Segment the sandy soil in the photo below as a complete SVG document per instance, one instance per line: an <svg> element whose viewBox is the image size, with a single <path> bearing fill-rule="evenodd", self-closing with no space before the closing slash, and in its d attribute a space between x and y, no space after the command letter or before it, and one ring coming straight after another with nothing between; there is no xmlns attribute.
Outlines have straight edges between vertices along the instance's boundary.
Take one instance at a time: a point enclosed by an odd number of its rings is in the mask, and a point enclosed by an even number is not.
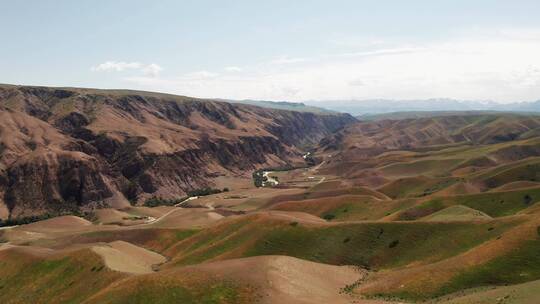
<svg viewBox="0 0 540 304"><path fill-rule="evenodd" d="M146 225L146 226L158 228L181 228L185 229L205 227L223 218L219 214L213 215L209 213L214 213L211 209L205 208L175 208L153 222Z"/></svg>
<svg viewBox="0 0 540 304"><path fill-rule="evenodd" d="M8 218L9 214L9 211L7 207L1 198L0 199L0 219L4 219ZM3 193L0 192L0 197Z"/></svg>
<svg viewBox="0 0 540 304"><path fill-rule="evenodd" d="M367 273L351 266L335 266L312 262L286 256L261 256L256 257L228 260L192 266L202 271L207 271L242 281L246 281L263 286L263 303L296 303L301 304L306 303L352 303L354 299L346 293L339 293L342 288L363 278ZM379 303L367 301L361 302L357 299L354 303Z"/></svg>
<svg viewBox="0 0 540 304"><path fill-rule="evenodd" d="M166 262L166 258L159 254L137 246L127 242L121 241L116 241L106 244L93 246L92 250L101 256L104 260L106 265L111 269L117 271L136 274L152 273L154 271L152 266Z"/></svg>
<svg viewBox="0 0 540 304"><path fill-rule="evenodd" d="M87 228L92 225L92 223L82 218L74 216L61 216L33 223L26 225L18 227L27 231L46 232L62 231L77 230Z"/></svg>
<svg viewBox="0 0 540 304"><path fill-rule="evenodd" d="M537 304L539 301L538 296L538 292L540 289L540 280L533 281L517 285L494 287L486 288L483 290L475 290L476 292L462 296L458 296L447 301L443 301L437 302L443 304L490 304L494 303L509 304Z"/></svg>
<svg viewBox="0 0 540 304"><path fill-rule="evenodd" d="M0 244L0 251L9 250L19 252L23 254L25 254L40 257L45 257L54 254L55 252L54 250L47 248L40 247L34 246L22 246L14 245L7 243L3 243L5 244Z"/></svg>
<svg viewBox="0 0 540 304"><path fill-rule="evenodd" d="M131 216L128 213L118 210L110 208L107 208L103 209L99 209L95 211L96 216L97 218L97 222L101 223L102 224L114 224L128 222L123 218L127 218ZM136 221L131 221L134 222Z"/></svg>
<svg viewBox="0 0 540 304"><path fill-rule="evenodd" d="M123 226L131 226L144 224L152 222L168 213L176 208L172 207L161 206L161 207L152 208L144 207L131 207L118 210L110 208L100 209L95 211L99 223L107 225L108 224L119 224Z"/></svg>

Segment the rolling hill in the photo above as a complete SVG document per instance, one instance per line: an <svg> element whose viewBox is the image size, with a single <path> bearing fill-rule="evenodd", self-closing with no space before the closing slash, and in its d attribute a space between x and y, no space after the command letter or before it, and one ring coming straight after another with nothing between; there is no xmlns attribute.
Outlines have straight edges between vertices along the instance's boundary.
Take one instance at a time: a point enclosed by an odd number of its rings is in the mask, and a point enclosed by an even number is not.
<svg viewBox="0 0 540 304"><path fill-rule="evenodd" d="M367 121L355 121L351 116L279 110L144 92L111 91L22 87L6 87L2 92L2 189L8 215L47 213L55 206L82 208L85 217L61 216L22 225L0 227L0 299L4 303L245 303L348 303L371 304L410 303L536 303L540 273L540 191L538 169L540 154L540 119L533 115L490 113L452 113L448 115ZM187 191L203 186L226 187L228 191L207 193L182 200ZM278 183L256 188L254 171L260 169ZM144 198L161 195L171 198L172 204L141 206ZM153 198L156 205L165 199ZM301 156L311 157L307 164Z"/></svg>

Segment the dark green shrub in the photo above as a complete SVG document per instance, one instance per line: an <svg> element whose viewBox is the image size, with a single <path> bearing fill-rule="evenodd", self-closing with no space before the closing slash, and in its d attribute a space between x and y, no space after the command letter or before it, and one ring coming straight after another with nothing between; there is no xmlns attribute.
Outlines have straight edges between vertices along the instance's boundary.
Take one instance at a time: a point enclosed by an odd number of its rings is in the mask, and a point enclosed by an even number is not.
<svg viewBox="0 0 540 304"><path fill-rule="evenodd" d="M390 248L394 248L395 247L399 244L399 240L395 240L391 242L388 247Z"/></svg>
<svg viewBox="0 0 540 304"><path fill-rule="evenodd" d="M325 214L323 217L323 219L330 221L331 220L335 218L335 215L333 214Z"/></svg>

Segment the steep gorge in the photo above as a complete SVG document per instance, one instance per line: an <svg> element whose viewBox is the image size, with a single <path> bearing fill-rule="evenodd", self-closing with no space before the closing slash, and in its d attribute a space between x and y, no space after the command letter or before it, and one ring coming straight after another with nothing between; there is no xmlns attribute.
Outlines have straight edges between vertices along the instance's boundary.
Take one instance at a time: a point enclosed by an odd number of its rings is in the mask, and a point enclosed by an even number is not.
<svg viewBox="0 0 540 304"><path fill-rule="evenodd" d="M19 217L106 206L124 206L152 196L174 197L184 195L187 191L212 185L215 178L221 176L249 176L256 168L288 165L302 161L301 154L304 148L317 144L319 140L355 121L352 116L344 114L319 114L279 110L157 93L129 91L35 87L0 85L0 218Z"/></svg>

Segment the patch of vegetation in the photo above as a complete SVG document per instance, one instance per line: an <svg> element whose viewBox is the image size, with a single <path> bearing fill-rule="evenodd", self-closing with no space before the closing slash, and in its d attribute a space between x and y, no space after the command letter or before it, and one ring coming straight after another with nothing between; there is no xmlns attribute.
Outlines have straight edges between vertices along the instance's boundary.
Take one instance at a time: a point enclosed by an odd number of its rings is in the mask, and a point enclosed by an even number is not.
<svg viewBox="0 0 540 304"><path fill-rule="evenodd" d="M82 234L76 238L67 240L70 243L74 242L79 243L86 243L109 242L119 240L126 241L153 251L161 253L170 247L179 242L192 236L201 230L195 229L180 229L182 230L172 229L149 228L147 229L141 229L113 231L94 231Z"/></svg>
<svg viewBox="0 0 540 304"><path fill-rule="evenodd" d="M455 291L480 286L499 285L516 284L540 279L540 240L528 241L518 248L500 257L494 259L485 264L470 268L455 277L446 285L437 292L444 294Z"/></svg>
<svg viewBox="0 0 540 304"><path fill-rule="evenodd" d="M417 177L412 177L400 178L378 190L392 198L419 197L426 196L439 191L453 185L459 181L457 178L429 178L421 176L421 177L415 176Z"/></svg>
<svg viewBox="0 0 540 304"><path fill-rule="evenodd" d="M183 259L179 260L177 264L185 265L190 264L196 264L212 258L233 249L237 248L246 241L254 236L249 232L255 232L248 226L249 222L246 220L239 220L227 225L217 233L212 231L204 231L197 235L196 235L194 240L182 248L182 253L186 255Z"/></svg>
<svg viewBox="0 0 540 304"><path fill-rule="evenodd" d="M93 211L88 211L90 212L84 212L82 217L87 220L91 222L97 222L98 220L97 214Z"/></svg>
<svg viewBox="0 0 540 304"><path fill-rule="evenodd" d="M326 221L330 221L334 219L335 217L335 215L330 213L326 213L328 214L323 215L323 219L328 220Z"/></svg>
<svg viewBox="0 0 540 304"><path fill-rule="evenodd" d="M37 144L34 140L30 140L25 143L29 149L33 151L36 150L37 146Z"/></svg>
<svg viewBox="0 0 540 304"><path fill-rule="evenodd" d="M230 190L227 188L222 189L224 190L207 187L205 188L197 189L187 192L187 195L191 197L200 196L204 196L221 193L222 192L227 192Z"/></svg>
<svg viewBox="0 0 540 304"><path fill-rule="evenodd" d="M146 207L168 206L173 206L180 203L186 199L188 198L186 197L175 199L164 199L160 197L153 197L148 199L142 204Z"/></svg>
<svg viewBox="0 0 540 304"><path fill-rule="evenodd" d="M267 178L263 175L265 171L269 171L278 172L288 171L296 169L305 168L305 166L282 166L284 167L265 168L259 169L253 172L252 174L252 178L255 186L258 187L263 187L265 182L267 181ZM274 177L272 177L276 179L278 178Z"/></svg>
<svg viewBox="0 0 540 304"><path fill-rule="evenodd" d="M533 281L540 279L540 243L540 239L525 242L516 248L503 255L491 260L486 263L466 268L460 273L456 275L448 282L435 291L419 290L406 290L394 293L376 294L371 296L380 297L386 299L403 299L415 301L424 300L445 295L459 291L474 288L490 286L502 286L518 284Z"/></svg>
<svg viewBox="0 0 540 304"><path fill-rule="evenodd" d="M488 192L476 194L462 195L440 198L435 198L426 202L403 211L398 218L401 220L415 220L433 213L453 205L463 205L481 211L490 216L497 217L512 215L530 206L532 202L537 202L540 198L540 187L533 189L527 189L514 191L498 192Z"/></svg>
<svg viewBox="0 0 540 304"><path fill-rule="evenodd" d="M2 271L0 278L0 286L3 286L0 298L0 303L55 303L62 299L62 303L81 303L97 291L104 288L124 275L114 272L105 270L102 260L96 255L87 250L72 252L69 256L61 256L42 260L15 253L3 257L4 264L0 264Z"/></svg>
<svg viewBox="0 0 540 304"><path fill-rule="evenodd" d="M0 219L0 227L12 226L29 224L35 222L55 217L61 215L55 214L50 214L48 213L46 214L31 216L16 218L10 218L3 220Z"/></svg>
<svg viewBox="0 0 540 304"><path fill-rule="evenodd" d="M230 252L235 252L231 257L270 255L286 255L317 262L338 265L354 265L372 268L388 268L406 265L413 262L430 263L461 253L479 244L496 237L517 223L502 222L480 223L431 223L427 222L405 223L369 223L314 227L300 225L292 227L288 222L280 224L264 225L259 222L251 224L249 218L208 231L202 231L193 238L179 252L178 264L193 264L202 262ZM399 239L399 245L389 249L389 244ZM496 227L494 231L488 231L488 227ZM236 250L240 247L245 248L241 251Z"/></svg>
<svg viewBox="0 0 540 304"><path fill-rule="evenodd" d="M252 176L253 180L256 187L262 187L263 185L263 183L268 179L262 174L264 174L264 170L258 170L254 172L253 171Z"/></svg>
<svg viewBox="0 0 540 304"><path fill-rule="evenodd" d="M123 288L120 286L108 292L99 299L100 303L106 303L110 304L117 303L154 303L158 304L181 303L185 304L196 303L208 304L247 303L250 297L242 293L239 286L231 282L226 281L206 283L190 284L185 282L169 280L165 282L156 282L149 279L137 282L134 288Z"/></svg>
<svg viewBox="0 0 540 304"><path fill-rule="evenodd" d="M503 167L505 170L501 172L497 172L500 170L495 169L491 172L487 173L493 175L484 178L485 184L490 188L495 188L503 185L510 182L519 181L540 181L540 164L536 158L535 160L522 163L518 162L518 165L510 164L510 168Z"/></svg>
<svg viewBox="0 0 540 304"><path fill-rule="evenodd" d="M147 207L168 206L173 206L178 204L184 201L190 197L197 197L210 195L229 191L229 188L226 187L222 189L218 189L209 187L197 189L187 192L187 196L179 198L169 199L165 199L161 197L157 197L155 196L148 199L142 204Z"/></svg>
<svg viewBox="0 0 540 304"><path fill-rule="evenodd" d="M446 207L441 199L434 199L427 202L417 206L408 209L400 213L397 220L415 220L434 213L443 209Z"/></svg>
<svg viewBox="0 0 540 304"><path fill-rule="evenodd" d="M314 157L312 152L309 152L304 155L304 160L307 166L310 167L316 165L316 161Z"/></svg>

